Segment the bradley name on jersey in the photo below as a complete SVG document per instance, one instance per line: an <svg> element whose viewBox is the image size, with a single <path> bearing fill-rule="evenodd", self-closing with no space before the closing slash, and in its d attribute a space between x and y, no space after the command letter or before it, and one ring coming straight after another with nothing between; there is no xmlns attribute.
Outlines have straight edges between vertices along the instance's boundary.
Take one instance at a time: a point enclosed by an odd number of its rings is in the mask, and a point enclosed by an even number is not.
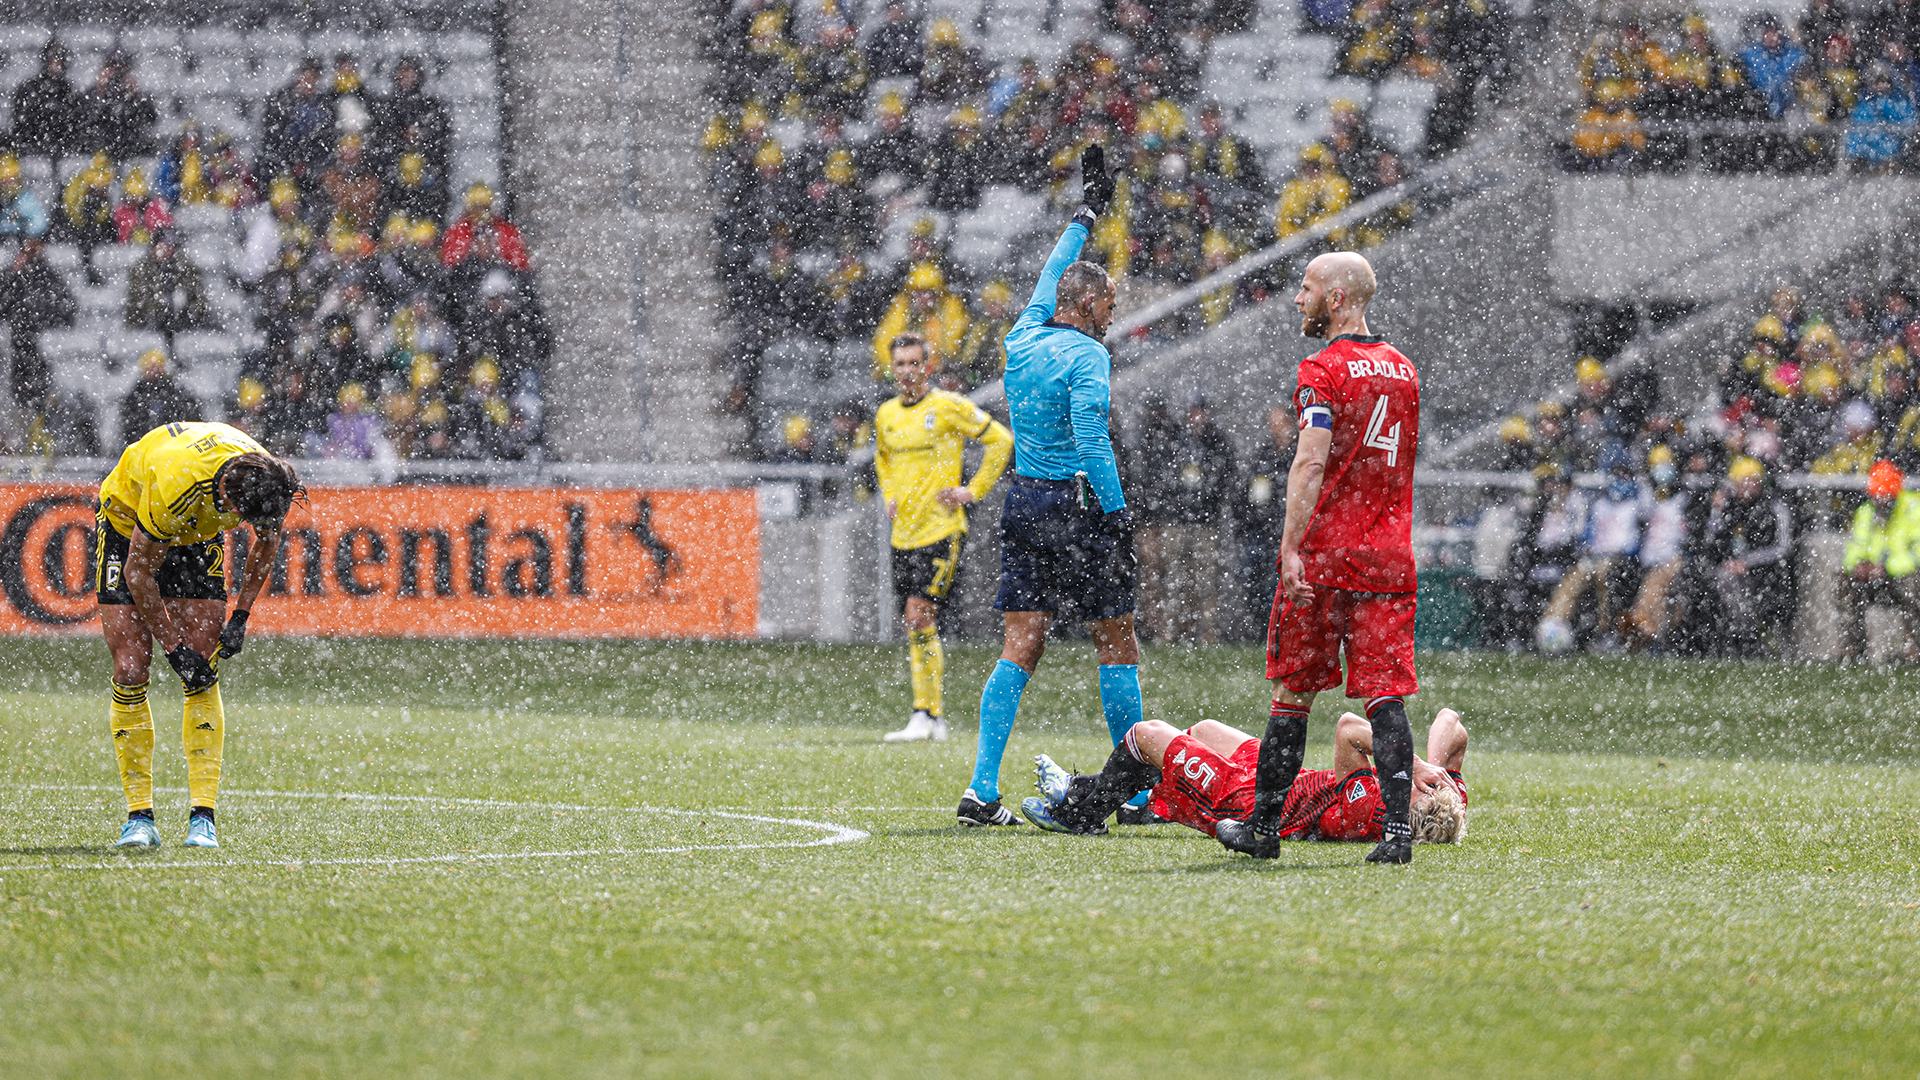
<svg viewBox="0 0 1920 1080"><path fill-rule="evenodd" d="M1415 377L1413 369L1410 364L1371 358L1361 358L1345 360L1350 378L1381 377L1411 382Z"/></svg>

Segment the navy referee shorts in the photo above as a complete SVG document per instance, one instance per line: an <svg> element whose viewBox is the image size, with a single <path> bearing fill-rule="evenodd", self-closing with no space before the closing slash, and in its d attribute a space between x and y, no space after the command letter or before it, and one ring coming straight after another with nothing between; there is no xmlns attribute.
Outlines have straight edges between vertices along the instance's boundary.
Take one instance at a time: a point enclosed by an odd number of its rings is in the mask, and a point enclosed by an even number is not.
<svg viewBox="0 0 1920 1080"><path fill-rule="evenodd" d="M1075 621L1088 622L1124 615L1135 611L1135 560L1133 551L1106 524L1097 503L1081 508L1073 481L1042 480L1012 475L1001 518L1002 576L994 607L1002 611L1046 611Z"/></svg>

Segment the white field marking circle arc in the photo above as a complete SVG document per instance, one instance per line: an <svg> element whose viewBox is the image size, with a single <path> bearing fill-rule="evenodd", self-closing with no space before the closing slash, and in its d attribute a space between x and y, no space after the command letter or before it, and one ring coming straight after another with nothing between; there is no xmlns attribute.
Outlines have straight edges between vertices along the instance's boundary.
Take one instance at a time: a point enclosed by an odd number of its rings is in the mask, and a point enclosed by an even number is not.
<svg viewBox="0 0 1920 1080"><path fill-rule="evenodd" d="M809 840L639 848L614 847L525 852L467 853L405 857L272 860L224 860L217 862L145 862L117 861L84 866L19 864L4 868L18 870L43 869L99 870L273 866L291 868L334 866L394 866L617 855L677 854L704 851L736 851L809 848L856 842L871 837L867 831L824 822L722 810L692 810L644 805L623 807L564 803L523 802L455 797L231 789L224 794L244 797L366 803L404 803L481 808L589 812L606 811L700 817L715 817L819 830L827 835ZM23 785L15 790L71 790L119 792L105 785ZM184 793L186 789L155 787L156 793Z"/></svg>

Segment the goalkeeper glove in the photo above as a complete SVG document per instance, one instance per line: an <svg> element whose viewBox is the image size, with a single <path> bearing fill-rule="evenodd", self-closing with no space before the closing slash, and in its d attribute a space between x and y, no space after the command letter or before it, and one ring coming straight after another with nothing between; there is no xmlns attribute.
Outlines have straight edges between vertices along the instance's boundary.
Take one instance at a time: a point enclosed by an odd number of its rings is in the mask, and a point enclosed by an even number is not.
<svg viewBox="0 0 1920 1080"><path fill-rule="evenodd" d="M213 685L217 680L217 674L209 660L189 645L183 643L167 652L167 659L181 679L188 693L196 693Z"/></svg>
<svg viewBox="0 0 1920 1080"><path fill-rule="evenodd" d="M220 656L231 657L237 655L242 651L249 612L244 610L235 610L220 633L219 638Z"/></svg>
<svg viewBox="0 0 1920 1080"><path fill-rule="evenodd" d="M1115 180L1107 171L1103 146L1095 142L1086 147L1081 156L1081 166L1084 204L1096 217L1105 214L1110 206L1115 192Z"/></svg>

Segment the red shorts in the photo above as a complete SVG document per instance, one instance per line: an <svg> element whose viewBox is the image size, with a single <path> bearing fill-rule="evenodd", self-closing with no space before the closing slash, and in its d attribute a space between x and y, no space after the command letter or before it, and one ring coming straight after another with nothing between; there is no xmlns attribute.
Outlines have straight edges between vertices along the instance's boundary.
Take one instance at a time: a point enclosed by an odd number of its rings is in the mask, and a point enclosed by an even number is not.
<svg viewBox="0 0 1920 1080"><path fill-rule="evenodd" d="M1183 732L1169 743L1165 753L1162 780L1152 790L1149 808L1159 816L1214 836L1217 821L1228 818L1242 819L1251 814L1260 742L1256 737L1248 739L1225 757Z"/></svg>
<svg viewBox="0 0 1920 1080"><path fill-rule="evenodd" d="M1297 693L1316 692L1341 686L1340 656L1344 650L1347 664L1346 695L1358 699L1417 693L1413 636L1416 608L1416 593L1360 593L1315 585L1313 603L1303 606L1286 601L1283 589L1277 589L1269 620L1266 678L1279 680L1287 690Z"/></svg>

